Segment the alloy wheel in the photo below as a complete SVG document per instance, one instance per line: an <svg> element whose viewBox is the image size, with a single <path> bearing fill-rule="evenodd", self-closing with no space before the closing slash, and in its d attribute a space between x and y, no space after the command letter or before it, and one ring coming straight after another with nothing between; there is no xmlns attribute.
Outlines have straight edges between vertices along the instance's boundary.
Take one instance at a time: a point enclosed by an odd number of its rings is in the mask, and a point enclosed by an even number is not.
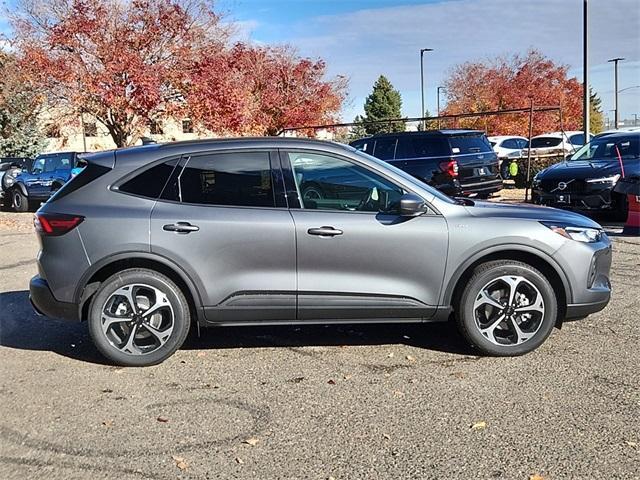
<svg viewBox="0 0 640 480"><path fill-rule="evenodd" d="M512 346L519 345L531 339L539 330L543 322L545 311L544 300L538 288L531 282L522 276L514 275L504 275L490 281L479 291L474 302L473 311L476 326L482 335L494 344L502 346Z"/></svg>
<svg viewBox="0 0 640 480"><path fill-rule="evenodd" d="M157 288L143 284L128 284L119 288L110 295L104 303L101 310L101 325L103 333L111 345L122 352L129 355L144 355L156 351L168 341L173 331L175 319L173 308L166 294Z"/></svg>

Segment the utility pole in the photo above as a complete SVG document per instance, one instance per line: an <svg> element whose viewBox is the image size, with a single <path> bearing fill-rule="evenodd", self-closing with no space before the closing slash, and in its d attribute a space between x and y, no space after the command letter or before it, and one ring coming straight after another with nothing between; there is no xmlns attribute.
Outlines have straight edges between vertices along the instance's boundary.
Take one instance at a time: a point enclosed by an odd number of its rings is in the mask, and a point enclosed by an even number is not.
<svg viewBox="0 0 640 480"><path fill-rule="evenodd" d="M445 90L445 87L441 86L438 86L437 89L437 116L440 117L440 92L441 90ZM441 127L440 120L438 117L438 129L442 128Z"/></svg>
<svg viewBox="0 0 640 480"><path fill-rule="evenodd" d="M626 59L620 57L611 59L607 62L614 62L614 108L615 112L614 117L614 129L618 129L619 125L619 116L618 93L618 62Z"/></svg>
<svg viewBox="0 0 640 480"><path fill-rule="evenodd" d="M583 127L585 142L589 138L590 122L590 94L588 74L589 70L588 53L588 0L584 0L583 3Z"/></svg>
<svg viewBox="0 0 640 480"><path fill-rule="evenodd" d="M425 116L424 87L424 66L423 57L425 52L434 51L430 48L421 48L420 51L420 60L421 82L421 112L420 116L421 118ZM426 129L426 123L423 119L423 129Z"/></svg>

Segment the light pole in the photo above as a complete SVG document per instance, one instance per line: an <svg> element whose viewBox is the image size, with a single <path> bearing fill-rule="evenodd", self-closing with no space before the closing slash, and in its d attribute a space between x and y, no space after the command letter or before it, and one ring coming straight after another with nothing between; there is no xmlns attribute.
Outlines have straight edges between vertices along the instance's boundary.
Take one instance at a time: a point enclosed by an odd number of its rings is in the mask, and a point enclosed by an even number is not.
<svg viewBox="0 0 640 480"><path fill-rule="evenodd" d="M424 117L425 113L424 96L424 66L423 57L425 52L434 51L430 48L421 48L420 51L420 60L421 82L421 112L420 117ZM426 123L423 119L423 129L427 128L426 127Z"/></svg>
<svg viewBox="0 0 640 480"><path fill-rule="evenodd" d="M590 102L588 72L589 68L588 57L588 0L584 0L583 3L583 128L585 141L589 138L590 120Z"/></svg>
<svg viewBox="0 0 640 480"><path fill-rule="evenodd" d="M438 86L437 89L437 116L440 117L440 91L442 90L446 90L446 88L442 86ZM440 122L440 120L438 117L438 128L439 130L441 126Z"/></svg>
<svg viewBox="0 0 640 480"><path fill-rule="evenodd" d="M625 60L621 56L613 59L607 60L614 63L614 108L615 112L614 117L614 129L618 129L619 119L618 93L618 62Z"/></svg>

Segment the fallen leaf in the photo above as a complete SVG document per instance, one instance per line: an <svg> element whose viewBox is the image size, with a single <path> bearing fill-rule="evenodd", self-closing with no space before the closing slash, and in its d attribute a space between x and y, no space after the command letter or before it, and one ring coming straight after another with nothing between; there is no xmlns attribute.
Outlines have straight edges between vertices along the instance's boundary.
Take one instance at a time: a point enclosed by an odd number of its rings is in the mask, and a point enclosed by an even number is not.
<svg viewBox="0 0 640 480"><path fill-rule="evenodd" d="M186 462L183 457L176 456L172 456L177 468L181 470L185 470L188 468L188 464Z"/></svg>
<svg viewBox="0 0 640 480"><path fill-rule="evenodd" d="M390 438L390 435L389 435L385 433L384 435L383 433L383 438L387 440L391 439Z"/></svg>
<svg viewBox="0 0 640 480"><path fill-rule="evenodd" d="M237 457L235 459L236 463L241 464L245 463L244 462L241 458Z"/></svg>
<svg viewBox="0 0 640 480"><path fill-rule="evenodd" d="M462 372L454 372L450 374L450 375L456 378L461 379L465 378L465 374Z"/></svg>
<svg viewBox="0 0 640 480"><path fill-rule="evenodd" d="M333 379L329 379L327 383L331 385L335 385L336 383Z"/></svg>
<svg viewBox="0 0 640 480"><path fill-rule="evenodd" d="M636 448L638 444L637 443L637 442L630 441L626 441L626 444L631 447L634 448Z"/></svg>
<svg viewBox="0 0 640 480"><path fill-rule="evenodd" d="M399 397L403 397L405 395L404 392L400 391L394 391L394 396Z"/></svg>
<svg viewBox="0 0 640 480"><path fill-rule="evenodd" d="M346 375L344 375L343 378L345 380L350 380L352 377L352 375L348 374Z"/></svg>
<svg viewBox="0 0 640 480"><path fill-rule="evenodd" d="M416 360L412 355L407 355L405 359L409 361L412 362Z"/></svg>
<svg viewBox="0 0 640 480"><path fill-rule="evenodd" d="M206 356L206 352L198 352L197 355L197 357L202 357Z"/></svg>
<svg viewBox="0 0 640 480"><path fill-rule="evenodd" d="M167 417L163 416L158 416L157 419L157 421L162 423L166 423L170 420Z"/></svg>
<svg viewBox="0 0 640 480"><path fill-rule="evenodd" d="M472 424L470 428L473 430L479 430L484 429L488 426L487 425L485 421L480 421Z"/></svg>
<svg viewBox="0 0 640 480"><path fill-rule="evenodd" d="M529 480L545 480L544 477L538 474L534 474L529 477Z"/></svg>
<svg viewBox="0 0 640 480"><path fill-rule="evenodd" d="M387 355L388 358L392 358L394 357L394 353L392 352Z"/></svg>
<svg viewBox="0 0 640 480"><path fill-rule="evenodd" d="M252 446L256 446L257 445L259 441L257 438L253 437L246 439L241 443L247 444Z"/></svg>
<svg viewBox="0 0 640 480"><path fill-rule="evenodd" d="M114 421L110 419L102 422L102 425L109 428L113 426L114 425Z"/></svg>
<svg viewBox="0 0 640 480"><path fill-rule="evenodd" d="M109 388L104 388L103 390L102 388L102 393L113 393L113 390Z"/></svg>
<svg viewBox="0 0 640 480"><path fill-rule="evenodd" d="M302 383L300 382L304 381L305 377L296 377L289 380L292 383Z"/></svg>

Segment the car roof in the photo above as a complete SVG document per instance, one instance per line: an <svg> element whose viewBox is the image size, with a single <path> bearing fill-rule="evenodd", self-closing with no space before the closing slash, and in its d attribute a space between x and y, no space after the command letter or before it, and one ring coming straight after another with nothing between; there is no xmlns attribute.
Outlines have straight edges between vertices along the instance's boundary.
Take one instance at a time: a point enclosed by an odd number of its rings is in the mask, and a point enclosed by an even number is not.
<svg viewBox="0 0 640 480"><path fill-rule="evenodd" d="M638 131L608 131L602 132L595 137L602 137L606 136L608 138L628 137L631 136L640 136L640 129L636 130Z"/></svg>
<svg viewBox="0 0 640 480"><path fill-rule="evenodd" d="M468 135L470 136L483 135L486 133L480 130L462 129L442 129L438 130L412 131L375 134L368 137L363 137L363 139L370 138L397 137L395 136L452 136Z"/></svg>
<svg viewBox="0 0 640 480"><path fill-rule="evenodd" d="M525 139L526 141L526 137L517 135L495 135L497 136L492 136L486 137L490 140L499 140L515 138L518 139Z"/></svg>

